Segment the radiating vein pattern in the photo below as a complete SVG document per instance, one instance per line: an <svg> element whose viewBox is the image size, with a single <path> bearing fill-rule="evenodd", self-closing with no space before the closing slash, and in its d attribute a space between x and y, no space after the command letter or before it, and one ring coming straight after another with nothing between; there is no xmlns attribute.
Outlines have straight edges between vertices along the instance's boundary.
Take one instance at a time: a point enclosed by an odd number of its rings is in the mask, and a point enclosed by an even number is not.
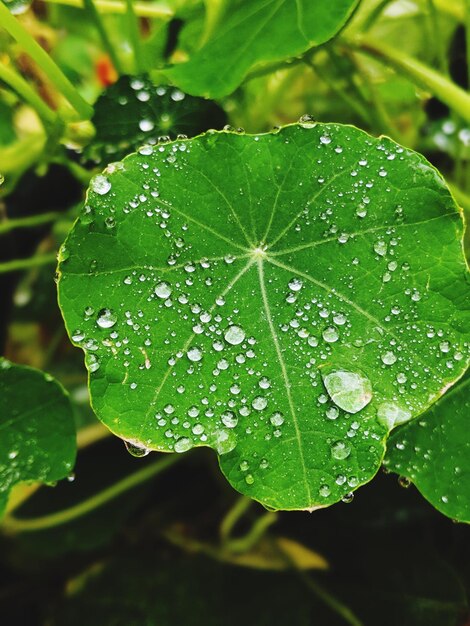
<svg viewBox="0 0 470 626"><path fill-rule="evenodd" d="M421 157L384 138L375 139L354 128L310 123L289 126L275 133L255 136L224 132L147 147L93 178L84 210L61 251L59 290L60 303L72 341L85 351L94 411L116 435L144 449L181 452L197 446L209 446L218 452L222 470L235 488L273 508L302 509L328 506L371 479L381 464L389 431L423 412L465 371L469 357L469 294L465 277L467 270L461 249L462 221L456 206L438 173Z"/></svg>

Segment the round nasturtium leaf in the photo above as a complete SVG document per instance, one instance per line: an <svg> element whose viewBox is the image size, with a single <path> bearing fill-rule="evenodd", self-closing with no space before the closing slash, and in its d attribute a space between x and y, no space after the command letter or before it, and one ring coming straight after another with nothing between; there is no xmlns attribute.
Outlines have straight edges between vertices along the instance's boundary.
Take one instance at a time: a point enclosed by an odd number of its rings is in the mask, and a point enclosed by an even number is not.
<svg viewBox="0 0 470 626"><path fill-rule="evenodd" d="M17 483L28 481L54 482L67 476L73 468L76 452L76 437L72 408L68 396L62 387L51 376L33 368L16 365L5 359L0 359L0 518L4 510L10 490Z"/></svg>
<svg viewBox="0 0 470 626"><path fill-rule="evenodd" d="M222 129L226 122L225 112L213 101L187 95L177 88L166 85L157 86L145 75L137 76L122 76L99 97L94 108L93 123L96 133L93 139L84 152L84 157L104 165L112 161L117 161L144 144L155 144L162 135L174 139L179 135L194 136L210 129Z"/></svg>
<svg viewBox="0 0 470 626"><path fill-rule="evenodd" d="M389 439L384 463L387 468L412 481L425 498L436 508L447 516L459 521L470 523L470 430L469 426L470 414L470 374L468 373L428 411L424 415L396 430Z"/></svg>
<svg viewBox="0 0 470 626"><path fill-rule="evenodd" d="M463 227L460 214L439 173L421 156L385 138L374 138L351 126L315 124L306 120L273 133L256 136L217 131L192 139L145 147L92 179L84 209L62 249L59 270L59 300L71 340L85 351L93 406L99 418L119 437L148 449L182 452L195 446L208 445L219 453L221 467L233 487L273 508L300 509L330 505L373 477L383 459L385 438L395 422L421 414L464 371L468 358L470 299L461 244Z"/></svg>

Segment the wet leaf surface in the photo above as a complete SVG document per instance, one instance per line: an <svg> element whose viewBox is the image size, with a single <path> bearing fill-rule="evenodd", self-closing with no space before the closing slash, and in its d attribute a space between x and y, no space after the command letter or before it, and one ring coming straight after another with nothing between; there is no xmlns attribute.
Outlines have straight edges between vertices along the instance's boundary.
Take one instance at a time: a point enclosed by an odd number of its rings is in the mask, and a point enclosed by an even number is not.
<svg viewBox="0 0 470 626"><path fill-rule="evenodd" d="M470 523L470 432L469 428L470 400L469 390L470 376L468 373L427 412L417 420L405 425L393 433L389 441L385 463L387 468L412 481L427 500L441 512L458 521Z"/></svg>
<svg viewBox="0 0 470 626"><path fill-rule="evenodd" d="M75 433L72 410L69 399L62 387L50 376L32 368L15 365L4 359L0 360L0 516L5 507L9 491L15 484L26 481L37 481L52 483L68 475L73 468L76 450Z"/></svg>
<svg viewBox="0 0 470 626"><path fill-rule="evenodd" d="M203 132L210 128L222 129L226 122L226 116L223 110L214 102L187 95L178 89L167 85L159 86L154 85L147 76L123 76L100 96L96 104L93 119L96 135L86 149L84 156L98 163L105 164L111 161L118 161L144 144L155 144L160 136L167 136L175 140L178 135L194 136Z"/></svg>
<svg viewBox="0 0 470 626"><path fill-rule="evenodd" d="M306 119L277 133L253 136L222 132L145 148L92 179L85 207L61 252L59 298L71 340L86 352L93 407L102 422L134 448L183 452L195 446L210 446L218 452L222 470L235 489L274 508L299 509L331 505L373 477L383 459L385 438L393 427L422 413L465 370L468 359L469 295L461 246L462 220L454 202L438 173L419 155L385 138L375 139L350 126L316 124Z"/></svg>

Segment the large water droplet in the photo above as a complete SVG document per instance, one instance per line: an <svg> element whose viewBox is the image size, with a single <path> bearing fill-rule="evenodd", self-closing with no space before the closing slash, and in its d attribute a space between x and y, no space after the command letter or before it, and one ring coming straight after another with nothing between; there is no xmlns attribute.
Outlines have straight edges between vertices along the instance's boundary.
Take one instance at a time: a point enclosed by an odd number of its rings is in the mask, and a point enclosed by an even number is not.
<svg viewBox="0 0 470 626"><path fill-rule="evenodd" d="M172 288L171 287L168 283L164 282L159 282L155 287L154 291L157 296L162 299L168 299L172 292Z"/></svg>
<svg viewBox="0 0 470 626"><path fill-rule="evenodd" d="M191 347L187 352L187 356L189 360L193 362L197 362L201 360L202 358L202 352L200 348L196 347Z"/></svg>
<svg viewBox="0 0 470 626"><path fill-rule="evenodd" d="M377 417L379 422L390 430L398 425L408 421L411 417L411 412L391 402L386 402L379 405L377 412Z"/></svg>
<svg viewBox="0 0 470 626"><path fill-rule="evenodd" d="M363 409L372 400L372 388L370 380L361 373L344 370L336 370L322 375L324 385L330 397L338 407L349 413L354 414Z"/></svg>
<svg viewBox="0 0 470 626"><path fill-rule="evenodd" d="M139 458L149 455L150 450L143 446L129 441L124 441L127 451L133 456Z"/></svg>
<svg viewBox="0 0 470 626"><path fill-rule="evenodd" d="M182 437L176 441L174 445L174 451L178 453L182 453L188 451L192 446L192 440L187 437Z"/></svg>
<svg viewBox="0 0 470 626"><path fill-rule="evenodd" d="M236 325L231 325L226 331L224 335L225 340L232 345L237 345L243 342L245 338L245 334L244 330L240 327Z"/></svg>
<svg viewBox="0 0 470 626"><path fill-rule="evenodd" d="M331 451L333 458L339 460L343 460L349 457L351 452L351 448L343 441L336 441L332 446Z"/></svg>
<svg viewBox="0 0 470 626"><path fill-rule="evenodd" d="M112 327L116 324L117 320L117 316L112 310L107 308L102 308L98 313L97 317L96 322L99 327L103 329L107 329Z"/></svg>
<svg viewBox="0 0 470 626"><path fill-rule="evenodd" d="M111 182L105 176L101 175L96 175L91 179L90 184L90 188L96 193L100 195L104 195L108 193L111 188Z"/></svg>

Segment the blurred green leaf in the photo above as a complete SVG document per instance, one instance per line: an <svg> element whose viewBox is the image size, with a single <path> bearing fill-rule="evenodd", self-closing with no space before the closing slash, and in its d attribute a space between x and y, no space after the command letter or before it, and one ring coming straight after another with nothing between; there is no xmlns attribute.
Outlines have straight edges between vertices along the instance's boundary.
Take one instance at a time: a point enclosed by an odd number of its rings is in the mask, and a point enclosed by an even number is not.
<svg viewBox="0 0 470 626"><path fill-rule="evenodd" d="M75 430L71 405L68 396L62 387L50 376L36 369L13 364L5 359L0 359L0 515L4 510L10 490L16 484L27 481L54 482L67 476L73 468L76 453Z"/></svg>
<svg viewBox="0 0 470 626"><path fill-rule="evenodd" d="M241 0L229 0L220 22L213 35L201 49L192 55L188 62L176 65L165 71L171 81L190 94L207 97L219 98L233 92L253 66L263 63L279 61L301 54L310 48L324 43L333 37L344 25L357 5L359 0L315 0L252 0L248 2Z"/></svg>
<svg viewBox="0 0 470 626"><path fill-rule="evenodd" d="M174 139L180 134L194 136L210 128L221 129L226 122L226 116L222 109L213 102L186 95L178 89L168 86L156 86L145 76L123 76L100 96L95 106L95 112L92 120L96 129L96 135L85 151L85 156L99 163L121 160L125 155L135 150L143 144L155 144L160 136L168 136Z"/></svg>

